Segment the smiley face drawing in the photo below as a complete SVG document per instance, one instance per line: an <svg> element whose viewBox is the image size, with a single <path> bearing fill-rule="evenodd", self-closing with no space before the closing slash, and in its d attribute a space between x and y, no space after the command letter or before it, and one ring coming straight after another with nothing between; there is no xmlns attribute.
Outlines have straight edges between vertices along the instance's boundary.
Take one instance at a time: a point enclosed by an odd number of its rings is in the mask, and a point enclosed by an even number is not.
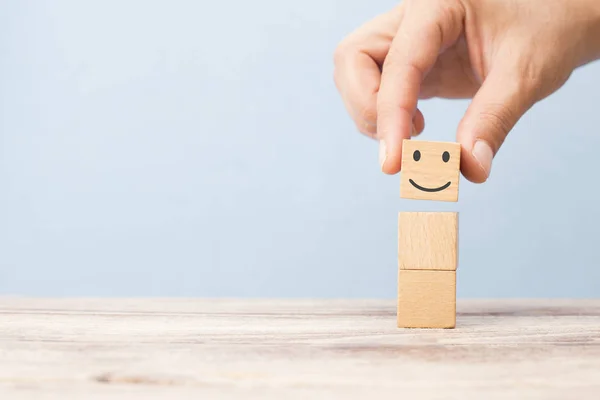
<svg viewBox="0 0 600 400"><path fill-rule="evenodd" d="M413 140L404 140L402 153L400 198L456 202L458 198L458 190L460 171L460 144L452 142L437 142Z"/></svg>

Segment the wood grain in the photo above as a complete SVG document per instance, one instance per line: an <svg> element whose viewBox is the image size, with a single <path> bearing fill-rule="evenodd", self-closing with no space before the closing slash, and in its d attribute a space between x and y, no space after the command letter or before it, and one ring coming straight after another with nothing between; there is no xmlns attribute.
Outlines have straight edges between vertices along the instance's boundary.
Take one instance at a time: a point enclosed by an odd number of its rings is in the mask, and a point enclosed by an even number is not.
<svg viewBox="0 0 600 400"><path fill-rule="evenodd" d="M314 300L61 299L0 298L0 399L175 399L182 398L231 399L305 399L309 398L380 399L597 399L600 388L600 300L539 300L459 301L456 330L404 330L396 328L396 305L394 300Z"/></svg>
<svg viewBox="0 0 600 400"><path fill-rule="evenodd" d="M456 202L458 198L458 191L460 171L460 144L452 142L436 142L411 139L403 141L400 181L400 197L410 199ZM434 192L423 191L414 186L411 180L418 185L427 189L433 189L442 187L450 182L448 187L440 191ZM442 155L448 151L449 159L445 162ZM416 161L414 155L417 150L420 156Z"/></svg>
<svg viewBox="0 0 600 400"><path fill-rule="evenodd" d="M456 321L456 271L405 270L399 270L398 297L397 326L401 328L454 328Z"/></svg>
<svg viewBox="0 0 600 400"><path fill-rule="evenodd" d="M423 270L444 270L453 271L457 270L458 250L458 213L454 212L400 212L398 219L398 263L399 269Z"/></svg>

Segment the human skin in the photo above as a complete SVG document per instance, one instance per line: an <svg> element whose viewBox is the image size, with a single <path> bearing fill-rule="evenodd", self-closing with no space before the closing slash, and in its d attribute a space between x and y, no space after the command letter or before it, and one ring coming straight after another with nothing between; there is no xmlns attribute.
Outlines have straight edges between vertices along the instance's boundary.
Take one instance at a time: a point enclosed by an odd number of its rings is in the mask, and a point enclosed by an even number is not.
<svg viewBox="0 0 600 400"><path fill-rule="evenodd" d="M335 51L335 81L345 105L360 132L379 140L379 158L382 171L388 174L400 172L402 140L423 132L425 119L417 107L418 99L436 98L473 98L457 129L457 140L461 145L461 172L471 182L482 183L489 177L493 158L509 132L527 110L562 86L576 68L600 58L600 0L404 0L399 6L367 23L345 38Z"/></svg>

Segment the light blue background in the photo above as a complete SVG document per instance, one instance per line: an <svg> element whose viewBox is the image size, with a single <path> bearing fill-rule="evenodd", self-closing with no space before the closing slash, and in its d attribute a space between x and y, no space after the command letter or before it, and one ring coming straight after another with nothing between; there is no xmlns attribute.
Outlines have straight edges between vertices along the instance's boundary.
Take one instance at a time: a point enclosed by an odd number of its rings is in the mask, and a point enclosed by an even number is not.
<svg viewBox="0 0 600 400"><path fill-rule="evenodd" d="M394 1L335 0L277 1L57 1L3 1L0 10L0 294L118 296L395 297L396 287L396 212L403 210L460 210L459 297L600 297L600 135L600 64L579 69L561 91L534 108L517 126L496 159L490 181L482 186L462 181L458 204L399 200L399 178L384 176L378 169L376 143L358 134L346 114L332 81L332 52L343 36L370 18L394 6ZM424 139L453 140L455 129L467 102L433 100L420 104L428 122Z"/></svg>

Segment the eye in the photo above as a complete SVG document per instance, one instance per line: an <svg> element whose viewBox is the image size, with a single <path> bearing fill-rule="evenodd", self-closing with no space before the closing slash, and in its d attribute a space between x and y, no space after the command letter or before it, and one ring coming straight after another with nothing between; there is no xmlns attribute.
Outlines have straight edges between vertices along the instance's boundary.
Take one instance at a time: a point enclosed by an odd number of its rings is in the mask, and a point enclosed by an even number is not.
<svg viewBox="0 0 600 400"><path fill-rule="evenodd" d="M450 155L448 151L444 151L446 152L443 152L442 156L442 160L447 163L449 161L450 157Z"/></svg>
<svg viewBox="0 0 600 400"><path fill-rule="evenodd" d="M414 161L419 161L421 157L421 154L419 150L415 150L413 154L413 157Z"/></svg>

